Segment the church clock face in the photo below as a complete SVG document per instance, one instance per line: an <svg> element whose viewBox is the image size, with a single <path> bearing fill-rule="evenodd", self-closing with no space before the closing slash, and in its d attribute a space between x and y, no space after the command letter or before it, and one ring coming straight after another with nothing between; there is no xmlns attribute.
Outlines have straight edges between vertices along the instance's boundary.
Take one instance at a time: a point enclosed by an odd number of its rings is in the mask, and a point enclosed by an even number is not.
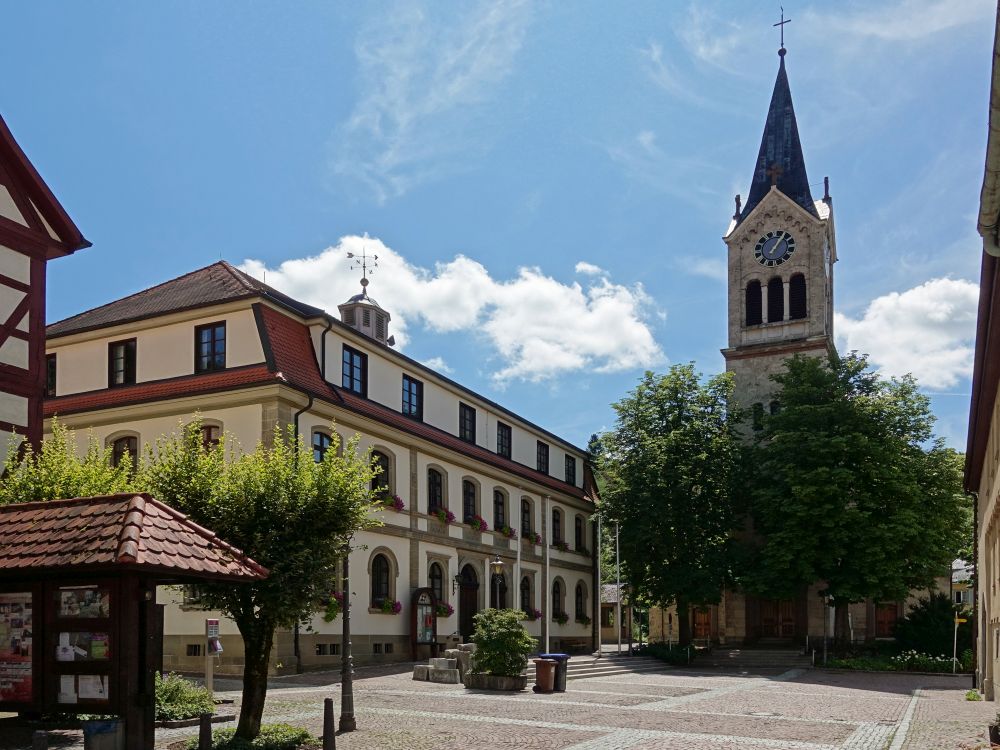
<svg viewBox="0 0 1000 750"><path fill-rule="evenodd" d="M775 230L766 234L757 242L753 255L759 264L769 267L773 267L781 264L790 258L795 249L795 242L793 238L786 230Z"/></svg>

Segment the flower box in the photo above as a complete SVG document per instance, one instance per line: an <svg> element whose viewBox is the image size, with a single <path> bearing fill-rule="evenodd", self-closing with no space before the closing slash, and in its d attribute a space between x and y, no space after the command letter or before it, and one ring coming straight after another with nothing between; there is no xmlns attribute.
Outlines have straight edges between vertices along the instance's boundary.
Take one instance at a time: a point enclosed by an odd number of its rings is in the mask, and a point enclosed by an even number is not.
<svg viewBox="0 0 1000 750"><path fill-rule="evenodd" d="M456 517L451 511L443 508L439 508L431 514L437 518L441 523L446 525L454 522Z"/></svg>
<svg viewBox="0 0 1000 750"><path fill-rule="evenodd" d="M464 682L467 689L477 689L511 691L520 691L525 689L527 684L527 675L514 676L494 675L482 673L470 673L466 673Z"/></svg>
<svg viewBox="0 0 1000 750"><path fill-rule="evenodd" d="M399 601L395 601L386 599L381 603L380 608L381 613L386 614L391 614L395 615L400 613L402 609L402 605Z"/></svg>
<svg viewBox="0 0 1000 750"><path fill-rule="evenodd" d="M449 617L454 613L454 608L450 604L446 603L439 603L436 608L436 616L440 618Z"/></svg>
<svg viewBox="0 0 1000 750"><path fill-rule="evenodd" d="M569 616L565 613L554 614L552 619L556 622L561 625L565 625L569 620Z"/></svg>
<svg viewBox="0 0 1000 750"><path fill-rule="evenodd" d="M494 528L494 531L508 539L515 539L517 535L516 530L507 525L502 525L502 526Z"/></svg>
<svg viewBox="0 0 1000 750"><path fill-rule="evenodd" d="M486 521L479 515L477 514L470 517L465 520L466 524L473 530L481 533L487 531L489 527Z"/></svg>

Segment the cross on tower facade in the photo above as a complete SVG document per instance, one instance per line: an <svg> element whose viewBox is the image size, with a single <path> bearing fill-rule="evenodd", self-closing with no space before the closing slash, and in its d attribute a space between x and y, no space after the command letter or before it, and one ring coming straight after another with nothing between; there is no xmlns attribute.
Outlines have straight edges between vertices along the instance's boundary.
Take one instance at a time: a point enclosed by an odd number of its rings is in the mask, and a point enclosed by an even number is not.
<svg viewBox="0 0 1000 750"><path fill-rule="evenodd" d="M777 181L783 173L783 169L779 163L774 163L765 171L771 181L771 185L773 186L777 185Z"/></svg>

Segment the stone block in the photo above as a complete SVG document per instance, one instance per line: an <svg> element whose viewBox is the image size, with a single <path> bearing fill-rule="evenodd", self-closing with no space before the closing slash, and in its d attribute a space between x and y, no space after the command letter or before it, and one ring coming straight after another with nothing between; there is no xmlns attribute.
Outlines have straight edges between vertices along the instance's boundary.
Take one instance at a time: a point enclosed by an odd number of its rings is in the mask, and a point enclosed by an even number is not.
<svg viewBox="0 0 1000 750"><path fill-rule="evenodd" d="M462 652L456 648L449 648L444 651L444 658L458 659Z"/></svg>
<svg viewBox="0 0 1000 750"><path fill-rule="evenodd" d="M476 643L464 643L458 645L458 650L470 653L474 653L476 650Z"/></svg>
<svg viewBox="0 0 1000 750"><path fill-rule="evenodd" d="M430 671L429 665L415 665L413 671L413 679L416 680L427 681L430 679L428 675Z"/></svg>
<svg viewBox="0 0 1000 750"><path fill-rule="evenodd" d="M431 658L429 662L431 669L457 669L457 658Z"/></svg>
<svg viewBox="0 0 1000 750"><path fill-rule="evenodd" d="M429 681L434 683L457 684L461 682L460 674L458 669L432 668L428 670Z"/></svg>

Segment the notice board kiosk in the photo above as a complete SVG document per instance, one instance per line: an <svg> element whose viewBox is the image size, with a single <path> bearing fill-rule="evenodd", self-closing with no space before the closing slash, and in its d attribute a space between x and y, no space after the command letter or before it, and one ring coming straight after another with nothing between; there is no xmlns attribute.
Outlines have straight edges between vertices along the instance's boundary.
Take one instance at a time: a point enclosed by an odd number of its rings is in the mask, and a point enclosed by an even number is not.
<svg viewBox="0 0 1000 750"><path fill-rule="evenodd" d="M437 657L439 647L437 641L437 601L431 588L424 587L415 590L412 597L411 616L411 652L413 660L418 661L422 656L420 652L429 649L431 657Z"/></svg>
<svg viewBox="0 0 1000 750"><path fill-rule="evenodd" d="M125 748L154 748L154 673L162 668L162 607L156 604L155 586L211 580L247 581L266 577L267 570L180 513L143 493L0 506L0 710L27 715L55 712L117 715L123 719Z"/></svg>

